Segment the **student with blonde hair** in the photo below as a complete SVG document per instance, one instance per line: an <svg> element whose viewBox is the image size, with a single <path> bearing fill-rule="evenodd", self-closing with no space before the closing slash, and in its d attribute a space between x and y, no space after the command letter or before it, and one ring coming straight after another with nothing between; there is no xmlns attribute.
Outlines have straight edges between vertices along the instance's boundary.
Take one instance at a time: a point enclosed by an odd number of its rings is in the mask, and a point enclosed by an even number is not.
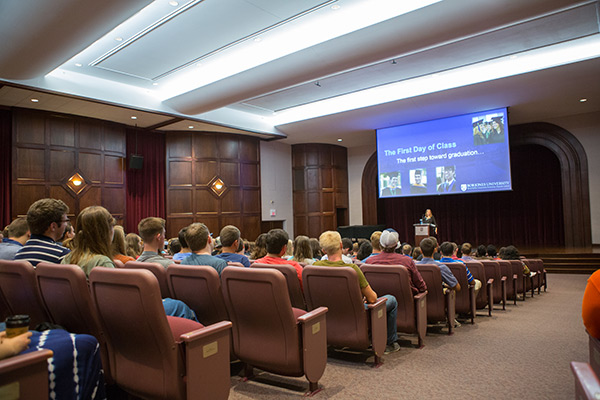
<svg viewBox="0 0 600 400"><path fill-rule="evenodd" d="M125 255L136 259L142 254L143 248L142 238L138 235L134 233L128 233L125 237L125 242L126 246L125 250Z"/></svg>
<svg viewBox="0 0 600 400"><path fill-rule="evenodd" d="M113 259L119 260L125 264L126 262L131 261L135 261L135 258L130 256L126 255L126 248L125 235L123 227L117 224L114 228L114 234L112 243Z"/></svg>

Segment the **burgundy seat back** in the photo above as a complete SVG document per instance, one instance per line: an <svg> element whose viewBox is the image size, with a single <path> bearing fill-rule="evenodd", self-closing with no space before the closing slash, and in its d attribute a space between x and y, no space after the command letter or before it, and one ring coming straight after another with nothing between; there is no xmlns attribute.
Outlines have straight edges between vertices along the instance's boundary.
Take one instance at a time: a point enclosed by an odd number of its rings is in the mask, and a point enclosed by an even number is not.
<svg viewBox="0 0 600 400"><path fill-rule="evenodd" d="M471 303L469 291L468 289L469 285L467 278L466 269L464 264L459 262L457 263L445 263L451 271L456 278L461 287L460 291L456 293L456 312L458 313L471 314Z"/></svg>
<svg viewBox="0 0 600 400"><path fill-rule="evenodd" d="M500 267L501 276L506 276L507 280L506 286L507 298L514 298L513 276L512 267L510 261L506 260L496 260ZM517 274L517 279L519 276Z"/></svg>
<svg viewBox="0 0 600 400"><path fill-rule="evenodd" d="M600 376L600 340L589 335L589 363L594 371L595 371L596 375Z"/></svg>
<svg viewBox="0 0 600 400"><path fill-rule="evenodd" d="M427 302L427 318L429 323L434 323L442 321L446 321L445 302L445 298L443 293L441 272L438 265L430 264L417 264L417 267L426 284L428 289Z"/></svg>
<svg viewBox="0 0 600 400"><path fill-rule="evenodd" d="M140 269L145 269L150 271L156 278L158 282L162 298L167 298L171 297L171 295L167 281L167 277L166 270L161 264L148 262L129 261L125 264L125 268Z"/></svg>
<svg viewBox="0 0 600 400"><path fill-rule="evenodd" d="M36 265L36 276L42 301L52 322L61 326L71 333L94 335L100 344L102 363L108 383L112 383L108 350L106 345L106 341L100 327L97 313L92 302L85 273L78 265L62 264L54 264L41 262Z"/></svg>
<svg viewBox="0 0 600 400"><path fill-rule="evenodd" d="M207 266L177 265L172 265L167 268L167 278L169 287L173 298L183 301L187 305L194 310L199 321L204 325L208 325L229 319L221 290L221 281L217 272L213 267Z"/></svg>
<svg viewBox="0 0 600 400"><path fill-rule="evenodd" d="M517 288L517 293L519 294L523 293L524 289L523 282L523 268L522 261L520 260L509 260L512 270L512 274L517 276L516 284Z"/></svg>
<svg viewBox="0 0 600 400"><path fill-rule="evenodd" d="M176 345L164 311L159 287L154 275L146 269L122 269L94 268L89 276L92 299L98 314L101 327L105 333L111 356L111 369L116 383L125 390L139 397L155 397L158 392L162 398L177 399L185 399L185 387L181 382L184 369L178 346Z"/></svg>
<svg viewBox="0 0 600 400"><path fill-rule="evenodd" d="M501 276L502 278L500 267L497 261L493 260L481 260L480 262L484 265L486 277L488 279L494 279L493 284L493 298L494 303L500 303L502 300L502 291Z"/></svg>
<svg viewBox="0 0 600 400"><path fill-rule="evenodd" d="M16 261L0 260L0 290L3 295L7 305L9 314L13 315L20 314L25 314L30 316L30 329L43 322L50 320L46 312L40 297L34 270L33 266L27 261Z"/></svg>
<svg viewBox="0 0 600 400"><path fill-rule="evenodd" d="M338 267L306 266L303 270L303 282L306 301L309 311L322 306L328 308L327 319L327 343L336 346L346 346L354 348L367 348L370 343L368 332L368 326L367 315L359 285L357 274L351 267Z"/></svg>
<svg viewBox="0 0 600 400"><path fill-rule="evenodd" d="M520 260L524 262L531 272L536 272L534 273L538 274L538 268L537 264L533 259L529 259L525 258L525 259ZM527 291L531 291L532 289L532 283L535 288L539 278L537 275L531 279L526 279L525 282L526 286L525 290ZM533 297L533 293L532 291L532 295Z"/></svg>
<svg viewBox="0 0 600 400"><path fill-rule="evenodd" d="M286 281L282 273L275 269L243 268L225 268L221 275L223 294L226 306L233 325L233 334L234 352L242 361L267 371L285 375L302 376L303 372L302 356L300 350L300 338L298 328L289 298Z"/></svg>
<svg viewBox="0 0 600 400"><path fill-rule="evenodd" d="M406 267L398 265L388 265L384 266L380 265L363 264L361 268L372 289L380 296L388 294L393 295L396 299L398 304L397 321L397 325L398 331L408 333L415 333L417 329L415 325L415 316L414 299L410 285L410 277Z"/></svg>
<svg viewBox="0 0 600 400"><path fill-rule="evenodd" d="M254 263L250 266L253 268L273 268L278 270L283 273L284 277L285 277L292 307L306 310L306 306L304 296L301 289L297 273L295 268L289 264L277 265Z"/></svg>
<svg viewBox="0 0 600 400"><path fill-rule="evenodd" d="M125 266L123 262L117 259L114 259L112 260L116 268L125 268Z"/></svg>
<svg viewBox="0 0 600 400"><path fill-rule="evenodd" d="M474 261L467 261L466 264L474 278L479 280L482 284L482 289L478 293L476 297L476 309L483 309L488 305L487 292L485 289L487 281L486 271L482 263L478 259L477 261L473 260Z"/></svg>

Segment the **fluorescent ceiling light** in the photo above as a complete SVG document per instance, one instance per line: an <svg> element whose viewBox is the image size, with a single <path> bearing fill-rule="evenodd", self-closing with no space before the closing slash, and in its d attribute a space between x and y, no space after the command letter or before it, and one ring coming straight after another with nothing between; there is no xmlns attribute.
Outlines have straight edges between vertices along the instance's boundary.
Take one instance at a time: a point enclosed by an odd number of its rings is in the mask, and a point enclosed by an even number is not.
<svg viewBox="0 0 600 400"><path fill-rule="evenodd" d="M583 38L517 54L517 58L513 55L470 65L434 74L401 81L355 92L295 107L277 113L270 119L274 126L305 120L376 105L456 88L555 67L589 59L600 57L600 33Z"/></svg>

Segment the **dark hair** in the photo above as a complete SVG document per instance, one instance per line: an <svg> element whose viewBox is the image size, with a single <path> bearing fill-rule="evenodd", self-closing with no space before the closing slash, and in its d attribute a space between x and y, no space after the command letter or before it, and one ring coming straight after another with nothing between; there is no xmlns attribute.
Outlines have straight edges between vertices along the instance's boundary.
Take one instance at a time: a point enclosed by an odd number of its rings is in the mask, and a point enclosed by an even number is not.
<svg viewBox="0 0 600 400"><path fill-rule="evenodd" d="M29 208L27 214L27 221L31 234L43 235L53 222L60 224L63 215L69 212L69 207L61 200L49 198L45 198L35 201Z"/></svg>
<svg viewBox="0 0 600 400"><path fill-rule="evenodd" d="M430 258L433 254L435 249L435 243L432 238L426 238L421 241L419 246L421 249L423 256L426 257Z"/></svg>
<svg viewBox="0 0 600 400"><path fill-rule="evenodd" d="M220 237L221 245L225 247L231 247L235 241L240 239L241 234L239 229L232 225L227 225L221 229L219 237Z"/></svg>
<svg viewBox="0 0 600 400"><path fill-rule="evenodd" d="M302 262L306 259L312 259L313 255L312 253L312 249L310 245L310 241L308 237L303 235L298 235L294 241L294 260L298 262Z"/></svg>
<svg viewBox="0 0 600 400"><path fill-rule="evenodd" d="M317 259L321 259L323 255L321 248L321 246L318 239L314 238L310 238L309 241L312 250L313 256L313 258Z"/></svg>
<svg viewBox="0 0 600 400"><path fill-rule="evenodd" d="M252 250L250 258L254 260L264 257L267 253L266 246L266 238L267 234L263 233L258 236L255 241Z"/></svg>
<svg viewBox="0 0 600 400"><path fill-rule="evenodd" d="M418 257L423 255L422 251L420 247L415 247L413 250L412 254L412 258L416 260Z"/></svg>
<svg viewBox="0 0 600 400"><path fill-rule="evenodd" d="M283 247L288 244L289 237L286 231L282 229L272 229L267 233L266 238L266 245L267 253L272 254L278 254L282 251Z"/></svg>
<svg viewBox="0 0 600 400"><path fill-rule="evenodd" d="M349 238L342 238L342 248L344 249L348 249L351 251L353 247L353 244L351 239Z"/></svg>
<svg viewBox="0 0 600 400"><path fill-rule="evenodd" d="M178 238L173 238L168 241L168 250L170 255L173 255L180 252L182 248L181 244Z"/></svg>
<svg viewBox="0 0 600 400"><path fill-rule="evenodd" d="M483 245L479 245L477 248L477 257L485 257L486 255L487 250L485 246Z"/></svg>
<svg viewBox="0 0 600 400"><path fill-rule="evenodd" d="M449 257L450 256L453 254L454 248L453 244L450 242L443 242L440 246L440 250L443 256Z"/></svg>
<svg viewBox="0 0 600 400"><path fill-rule="evenodd" d="M183 227L178 233L178 237L179 243L181 246L181 248L188 248L188 246L187 242L185 238L185 235L187 231L188 227Z"/></svg>
<svg viewBox="0 0 600 400"><path fill-rule="evenodd" d="M29 227L27 221L24 217L19 217L12 221L7 227L7 238L13 237L15 238L19 238L23 236L29 232Z"/></svg>
<svg viewBox="0 0 600 400"><path fill-rule="evenodd" d="M502 259L505 260L518 260L520 259L520 255L518 250L515 246L511 245L505 247L503 252L502 255Z"/></svg>
<svg viewBox="0 0 600 400"><path fill-rule="evenodd" d="M493 245L491 244L487 246L487 255L491 257L495 257L497 253L496 247Z"/></svg>
<svg viewBox="0 0 600 400"><path fill-rule="evenodd" d="M366 241L361 244L357 253L357 259L359 260L363 260L369 256L371 253L372 255L373 248L370 242Z"/></svg>

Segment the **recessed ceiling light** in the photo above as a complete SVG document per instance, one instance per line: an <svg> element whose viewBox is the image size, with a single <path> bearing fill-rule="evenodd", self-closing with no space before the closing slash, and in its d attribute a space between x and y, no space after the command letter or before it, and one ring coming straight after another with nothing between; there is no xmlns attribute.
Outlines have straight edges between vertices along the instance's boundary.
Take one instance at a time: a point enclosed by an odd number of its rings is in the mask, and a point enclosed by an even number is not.
<svg viewBox="0 0 600 400"><path fill-rule="evenodd" d="M157 86L160 84L157 82L152 83L153 86Z"/></svg>
<svg viewBox="0 0 600 400"><path fill-rule="evenodd" d="M340 138L337 139L338 142L342 142L344 140Z"/></svg>
<svg viewBox="0 0 600 400"><path fill-rule="evenodd" d="M511 54L510 59L516 59L519 57L516 55L512 55Z"/></svg>
<svg viewBox="0 0 600 400"><path fill-rule="evenodd" d="M332 11L333 10L337 10L340 9L340 5L335 4L331 6Z"/></svg>
<svg viewBox="0 0 600 400"><path fill-rule="evenodd" d="M138 118L135 116L131 116L132 121L133 120L136 120Z"/></svg>
<svg viewBox="0 0 600 400"><path fill-rule="evenodd" d="M175 7L179 5L180 4L176 1L169 1L169 5L170 5Z"/></svg>
<svg viewBox="0 0 600 400"><path fill-rule="evenodd" d="M76 67L80 67L83 65L80 63L76 63L75 65Z"/></svg>
<svg viewBox="0 0 600 400"><path fill-rule="evenodd" d="M259 42L263 40L259 37L255 37L254 40L255 42Z"/></svg>
<svg viewBox="0 0 600 400"><path fill-rule="evenodd" d="M124 39L121 37L116 37L115 40L117 41L121 41Z"/></svg>
<svg viewBox="0 0 600 400"><path fill-rule="evenodd" d="M32 98L31 101L32 102L36 103L39 102L39 99L35 98Z"/></svg>
<svg viewBox="0 0 600 400"><path fill-rule="evenodd" d="M190 129L193 129L194 127L195 126L191 125L187 127Z"/></svg>
<svg viewBox="0 0 600 400"><path fill-rule="evenodd" d="M586 102L587 100L587 98L582 98L578 101L582 102Z"/></svg>

